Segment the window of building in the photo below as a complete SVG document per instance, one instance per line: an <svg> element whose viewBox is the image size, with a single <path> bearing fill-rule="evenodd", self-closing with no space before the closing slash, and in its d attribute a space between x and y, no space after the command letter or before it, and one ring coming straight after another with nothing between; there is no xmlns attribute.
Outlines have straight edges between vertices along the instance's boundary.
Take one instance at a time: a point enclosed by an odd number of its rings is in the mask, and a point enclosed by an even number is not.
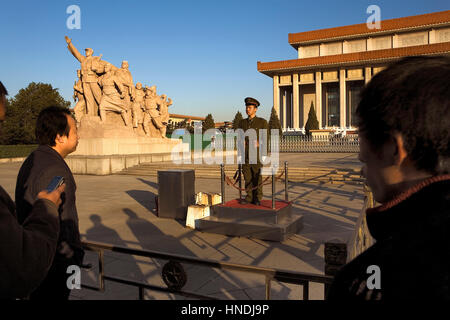
<svg viewBox="0 0 450 320"><path fill-rule="evenodd" d="M326 99L327 121L327 126L329 127L336 126L340 126L340 112L339 103L340 105L339 89L336 84L326 84Z"/></svg>
<svg viewBox="0 0 450 320"><path fill-rule="evenodd" d="M364 81L351 81L347 82L347 111L346 113L347 117L346 122L347 126L356 127L355 114L355 112L360 100L360 94L364 85Z"/></svg>

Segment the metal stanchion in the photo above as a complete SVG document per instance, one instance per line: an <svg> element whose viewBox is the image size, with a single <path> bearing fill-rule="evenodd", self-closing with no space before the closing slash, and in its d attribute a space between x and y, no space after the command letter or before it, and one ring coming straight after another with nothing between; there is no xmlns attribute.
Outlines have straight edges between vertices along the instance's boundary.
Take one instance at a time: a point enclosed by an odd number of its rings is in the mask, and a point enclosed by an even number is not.
<svg viewBox="0 0 450 320"><path fill-rule="evenodd" d="M277 167L272 167L272 209L275 209L275 178L276 170L275 168Z"/></svg>
<svg viewBox="0 0 450 320"><path fill-rule="evenodd" d="M289 201L288 198L288 163L289 162L285 161L285 190L285 200L286 202Z"/></svg>
<svg viewBox="0 0 450 320"><path fill-rule="evenodd" d="M239 200L243 199L242 198L242 189L241 191L242 185L242 180L241 182L242 174L242 164L238 164L238 171L239 187Z"/></svg>
<svg viewBox="0 0 450 320"><path fill-rule="evenodd" d="M224 183L225 177L224 168L224 164L222 164L220 165L221 171L221 198L222 202L220 203L224 204L225 194L225 187Z"/></svg>

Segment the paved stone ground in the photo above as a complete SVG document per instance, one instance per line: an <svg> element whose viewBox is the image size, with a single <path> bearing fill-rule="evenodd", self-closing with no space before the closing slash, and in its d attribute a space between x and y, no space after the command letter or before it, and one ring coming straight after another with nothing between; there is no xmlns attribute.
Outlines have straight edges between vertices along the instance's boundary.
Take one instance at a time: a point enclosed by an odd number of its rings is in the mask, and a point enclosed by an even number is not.
<svg viewBox="0 0 450 320"><path fill-rule="evenodd" d="M282 243L204 233L186 228L178 221L158 218L154 212L154 200L158 187L156 178L118 175L106 176L88 176L76 175L77 189L77 203L81 233L84 240L103 242L133 248L140 248L240 264L322 274L324 269L323 252L323 243L333 239L348 241L352 234L363 204L362 186L336 184L290 183L290 198L294 203L294 209L304 214L304 228L297 234ZM264 276L239 272L219 270L191 265L184 265L189 278L183 290L224 299L265 299ZM107 274L146 282L150 284L164 286L161 276L162 267L166 261L109 253L105 253L105 269ZM301 164L335 167L347 168L358 166L357 154L308 154L284 154L280 160L287 159L293 166ZM71 299L138 299L138 292L136 288L106 281L105 294L84 289L72 291ZM302 299L302 286L272 282L271 299ZM0 164L0 183L13 197L16 177L21 163ZM220 181L212 179L196 179L196 192L220 192ZM178 296L150 291L145 291L145 299L185 299ZM82 283L96 285L97 268L82 274ZM323 299L323 285L313 284L310 288L310 299ZM226 187L226 201L237 197L236 190ZM85 262L92 262L96 267L96 254L87 251ZM281 182L277 187L277 196L282 199L284 195ZM267 199L271 191L270 185L263 188Z"/></svg>

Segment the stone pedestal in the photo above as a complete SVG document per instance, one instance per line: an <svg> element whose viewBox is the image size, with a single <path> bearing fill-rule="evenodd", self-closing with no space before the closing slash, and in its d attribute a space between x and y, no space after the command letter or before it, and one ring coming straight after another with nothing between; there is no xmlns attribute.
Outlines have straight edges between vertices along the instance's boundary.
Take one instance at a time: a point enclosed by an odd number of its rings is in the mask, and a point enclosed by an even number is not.
<svg viewBox="0 0 450 320"><path fill-rule="evenodd" d="M196 219L195 230L232 236L240 236L265 240L276 241L283 241L300 230L303 226L303 215L293 212L291 202L277 201L275 209L271 209L271 200L262 200L260 206L250 204L240 205L237 199L221 204L212 206L210 216L202 219Z"/></svg>
<svg viewBox="0 0 450 320"><path fill-rule="evenodd" d="M184 150L189 150L189 145L184 143L180 139L156 138L146 136L141 131L112 122L101 123L99 117L90 117L86 116L81 119L79 131L80 140L76 151L67 157L66 161L74 174L82 174L105 175L116 173L124 169L144 163L162 161L169 161L173 160L171 155L174 150L181 156Z"/></svg>
<svg viewBox="0 0 450 320"><path fill-rule="evenodd" d="M195 170L167 170L165 171L158 171L158 216L162 218L182 219L186 220L188 206L194 204L195 200Z"/></svg>

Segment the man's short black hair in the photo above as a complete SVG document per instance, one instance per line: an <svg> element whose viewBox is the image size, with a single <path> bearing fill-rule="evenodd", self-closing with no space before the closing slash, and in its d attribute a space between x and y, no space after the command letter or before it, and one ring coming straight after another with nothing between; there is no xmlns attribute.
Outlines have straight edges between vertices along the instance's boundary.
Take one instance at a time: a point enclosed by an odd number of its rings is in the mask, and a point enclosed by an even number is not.
<svg viewBox="0 0 450 320"><path fill-rule="evenodd" d="M57 106L52 106L44 109L40 112L37 120L35 132L38 143L41 145L56 146L55 140L58 133L61 136L68 136L69 134L70 128L68 123L67 116L72 116L69 109Z"/></svg>
<svg viewBox="0 0 450 320"><path fill-rule="evenodd" d="M417 169L435 174L450 173L450 80L450 56L437 56L429 57L423 56L404 58L374 76L361 93L361 99L356 111L357 124L361 133L372 145L376 149L385 143L396 131L402 135L405 149Z"/></svg>
<svg viewBox="0 0 450 320"><path fill-rule="evenodd" d="M8 93L6 89L0 80L0 96L4 96L8 95Z"/></svg>

